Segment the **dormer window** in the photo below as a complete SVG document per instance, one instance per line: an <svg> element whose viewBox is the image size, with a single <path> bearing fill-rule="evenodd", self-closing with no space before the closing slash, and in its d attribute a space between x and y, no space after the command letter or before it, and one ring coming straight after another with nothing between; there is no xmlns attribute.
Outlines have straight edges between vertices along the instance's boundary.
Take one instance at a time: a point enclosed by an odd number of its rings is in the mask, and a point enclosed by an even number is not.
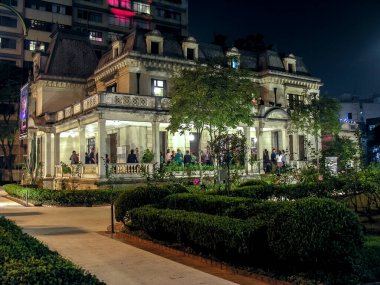
<svg viewBox="0 0 380 285"><path fill-rule="evenodd" d="M294 73L294 65L289 63L288 66L288 72L290 73Z"/></svg>
<svg viewBox="0 0 380 285"><path fill-rule="evenodd" d="M158 30L154 30L150 32L146 35L147 54L159 55L163 55L163 42L164 40L161 34Z"/></svg>
<svg viewBox="0 0 380 285"><path fill-rule="evenodd" d="M296 67L296 58L293 54L289 54L288 56L283 58L283 63L286 71L290 73L295 73L297 72Z"/></svg>
<svg viewBox="0 0 380 285"><path fill-rule="evenodd" d="M112 58L116 58L121 55L122 51L122 41L117 37L116 36L113 40L112 45Z"/></svg>
<svg viewBox="0 0 380 285"><path fill-rule="evenodd" d="M240 54L237 48L234 47L227 51L226 55L229 60L228 61L230 66L234 69L239 69L240 67Z"/></svg>
<svg viewBox="0 0 380 285"><path fill-rule="evenodd" d="M231 58L231 67L234 69L239 69L240 65L240 62L238 58L234 57L235 58Z"/></svg>
<svg viewBox="0 0 380 285"><path fill-rule="evenodd" d="M151 54L153 54L158 55L159 53L159 42L152 41L151 44Z"/></svg>
<svg viewBox="0 0 380 285"><path fill-rule="evenodd" d="M182 46L184 57L189 60L197 60L198 58L198 44L195 38L191 37L188 37L187 39L182 42Z"/></svg>
<svg viewBox="0 0 380 285"><path fill-rule="evenodd" d="M195 58L195 50L192 48L187 48L187 59L192 60L196 59Z"/></svg>

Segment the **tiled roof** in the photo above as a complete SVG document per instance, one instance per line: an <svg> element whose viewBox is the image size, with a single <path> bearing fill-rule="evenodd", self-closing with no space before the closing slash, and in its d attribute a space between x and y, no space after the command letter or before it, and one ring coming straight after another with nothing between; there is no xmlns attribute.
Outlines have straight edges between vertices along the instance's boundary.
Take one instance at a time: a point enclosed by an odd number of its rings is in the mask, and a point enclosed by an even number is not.
<svg viewBox="0 0 380 285"><path fill-rule="evenodd" d="M58 30L53 35L52 43L47 51L48 55L47 64L45 68L45 74L49 75L81 78L85 79L92 75L96 67L98 61L92 46L89 41L88 36L77 32L64 30Z"/></svg>
<svg viewBox="0 0 380 285"><path fill-rule="evenodd" d="M282 56L277 51L269 50L262 52L256 52L239 50L240 56L240 66L243 68L257 71L272 70L285 72L285 68L283 64ZM130 51L136 51L145 54L147 53L146 40L147 31L137 29L122 39L124 44L123 53ZM162 34L164 41L164 45L163 56L175 58L184 59L182 48L182 43L185 38ZM212 59L216 59L224 57L225 53L222 47L214 44L204 43L199 43L198 59L201 63ZM306 75L310 75L301 57L296 57L296 74ZM107 51L99 61L98 69L99 68L112 60L112 54Z"/></svg>

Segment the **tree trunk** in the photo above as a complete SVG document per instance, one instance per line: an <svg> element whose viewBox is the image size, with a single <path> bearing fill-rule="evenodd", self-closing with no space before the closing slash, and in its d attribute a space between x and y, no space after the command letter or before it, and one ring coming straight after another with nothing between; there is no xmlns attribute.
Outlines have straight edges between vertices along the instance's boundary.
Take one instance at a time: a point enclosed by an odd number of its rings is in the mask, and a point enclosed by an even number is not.
<svg viewBox="0 0 380 285"><path fill-rule="evenodd" d="M318 134L316 135L315 136L315 145L317 160L317 169L318 173L320 172L320 168L319 153L319 140L318 136L319 138Z"/></svg>
<svg viewBox="0 0 380 285"><path fill-rule="evenodd" d="M204 130L197 130L198 132L198 160L200 175L200 185L202 185L203 181L203 173L202 169L201 152L201 142L203 131Z"/></svg>

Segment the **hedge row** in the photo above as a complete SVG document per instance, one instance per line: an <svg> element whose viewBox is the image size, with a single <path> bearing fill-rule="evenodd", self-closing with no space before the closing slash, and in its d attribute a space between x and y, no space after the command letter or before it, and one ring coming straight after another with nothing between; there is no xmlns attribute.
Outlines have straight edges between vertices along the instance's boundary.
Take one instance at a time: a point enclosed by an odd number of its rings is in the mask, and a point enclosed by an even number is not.
<svg viewBox="0 0 380 285"><path fill-rule="evenodd" d="M257 220L243 221L243 220L200 213L177 210L165 209L158 209L151 206L144 206L144 207L132 209L130 213L133 227L140 229L158 239L178 243L182 243L198 251L205 253L210 253L218 257L230 260L252 259L263 256L265 241L265 223Z"/></svg>
<svg viewBox="0 0 380 285"><path fill-rule="evenodd" d="M25 188L15 184L9 184L3 186L4 190L10 195L14 197L22 199L26 199L26 195L28 195L28 199L31 203L38 204L54 205L63 206L87 206L94 205L109 204L111 197L111 190L105 190L53 190L34 188ZM126 190L121 189L117 189L112 192L115 197Z"/></svg>
<svg viewBox="0 0 380 285"><path fill-rule="evenodd" d="M137 188L125 191L119 195L115 202L115 216L116 220L123 223L125 218L129 210L146 205L151 204L156 204L160 203L162 199L171 194L179 193L183 193L188 191L185 187L179 184L168 184L170 185L160 186L161 187L156 186L138 187Z"/></svg>
<svg viewBox="0 0 380 285"><path fill-rule="evenodd" d="M161 203L161 207L165 208L182 210L198 212L216 215L225 215L228 210L237 208L242 205L252 204L256 201L248 198L238 197L231 197L212 195L197 194L187 193L176 194L170 195L164 198Z"/></svg>
<svg viewBox="0 0 380 285"><path fill-rule="evenodd" d="M257 215L253 218L245 220L222 216L168 209L158 209L151 207L136 208L130 211L132 226L145 231L156 238L185 244L203 252L208 252L226 259L230 262L229 255L233 258L246 258L250 256L256 260L268 260L268 256L275 256L279 264L293 268L304 269L323 269L328 271L333 269L346 270L352 266L351 262L362 247L363 239L362 229L356 215L344 206L332 200L326 199L308 198L290 202L277 202L278 206L264 203L260 208L263 214L268 207L273 211L268 214Z"/></svg>
<svg viewBox="0 0 380 285"><path fill-rule="evenodd" d="M55 252L50 251L47 247L35 239L25 234L12 222L0 216L0 284L13 284L17 285L30 284L83 284L106 285L94 276L77 267L70 262L64 259Z"/></svg>
<svg viewBox="0 0 380 285"><path fill-rule="evenodd" d="M291 200L304 198L309 197L318 197L322 198L331 197L332 190L330 188L326 188L324 184L318 183L314 184L310 184L272 185L244 185L230 191L223 190L221 191L209 191L208 193L212 195L221 195L235 197L244 197L262 200L274 199L279 200Z"/></svg>

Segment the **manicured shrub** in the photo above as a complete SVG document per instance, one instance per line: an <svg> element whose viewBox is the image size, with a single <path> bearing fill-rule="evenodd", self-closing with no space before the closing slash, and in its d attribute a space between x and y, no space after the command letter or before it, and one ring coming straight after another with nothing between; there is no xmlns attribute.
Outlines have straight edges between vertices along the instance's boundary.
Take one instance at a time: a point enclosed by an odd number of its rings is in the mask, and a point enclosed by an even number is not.
<svg viewBox="0 0 380 285"><path fill-rule="evenodd" d="M151 206L140 207L130 211L132 227L140 229L146 232L152 236L161 240L169 241L183 244L203 253L209 253L227 260L258 260L267 253L266 238L266 226L262 221L256 220L245 221L232 218L178 210L164 209L158 209Z"/></svg>
<svg viewBox="0 0 380 285"><path fill-rule="evenodd" d="M279 210L286 206L290 202L280 201L282 202L272 201L258 201L254 203L247 203L238 205L238 206L227 209L224 213L227 216L242 219L246 219L253 218L260 219L268 223Z"/></svg>
<svg viewBox="0 0 380 285"><path fill-rule="evenodd" d="M297 267L302 267L310 269L315 268L321 268L329 270L333 268L340 268L347 265L350 259L356 255L362 246L363 242L363 235L361 227L357 217L354 213L343 205L329 199L307 198L289 203L274 214L268 229L268 240L271 250L282 260Z"/></svg>
<svg viewBox="0 0 380 285"><path fill-rule="evenodd" d="M248 179L250 180L246 180L240 183L239 188L241 187L248 186L258 186L269 187L270 185L269 183L263 180L259 179Z"/></svg>
<svg viewBox="0 0 380 285"><path fill-rule="evenodd" d="M175 193L179 193L187 191L187 189L180 185L175 184L173 185L168 185L160 187L155 186L139 187L131 190L125 191L119 195L115 202L115 216L116 220L124 222L124 219L128 211L134 208L140 207L144 205L153 204L158 204L165 197L171 194Z"/></svg>
<svg viewBox="0 0 380 285"><path fill-rule="evenodd" d="M12 222L0 216L0 284L82 284L105 285L105 283L101 282L94 276L79 268L70 262L64 259L55 252L50 251L47 247L35 239L25 234Z"/></svg>
<svg viewBox="0 0 380 285"><path fill-rule="evenodd" d="M313 184L289 184L257 185L251 185L241 186L233 190L229 191L221 190L223 191L209 191L208 194L215 195L222 195L236 197L246 197L261 200L275 199L276 200L292 200L299 199L307 197L331 197L331 189L326 187L324 183L315 183Z"/></svg>
<svg viewBox="0 0 380 285"><path fill-rule="evenodd" d="M226 211L231 208L235 208L242 204L254 203L254 200L248 198L238 197L231 197L212 195L207 195L188 193L182 193L180 194L176 194L170 195L166 197L162 200L161 206L164 208L176 209L181 210L191 211L205 213L216 215L224 215Z"/></svg>
<svg viewBox="0 0 380 285"><path fill-rule="evenodd" d="M83 206L96 205L109 204L111 197L111 190L55 190L32 188L25 188L15 184L9 184L3 186L5 191L10 195L22 199L26 199L26 195L28 195L28 199L31 203L38 204L54 205L63 206ZM117 195L126 191L127 190L121 189L114 189L112 193L116 196Z"/></svg>

